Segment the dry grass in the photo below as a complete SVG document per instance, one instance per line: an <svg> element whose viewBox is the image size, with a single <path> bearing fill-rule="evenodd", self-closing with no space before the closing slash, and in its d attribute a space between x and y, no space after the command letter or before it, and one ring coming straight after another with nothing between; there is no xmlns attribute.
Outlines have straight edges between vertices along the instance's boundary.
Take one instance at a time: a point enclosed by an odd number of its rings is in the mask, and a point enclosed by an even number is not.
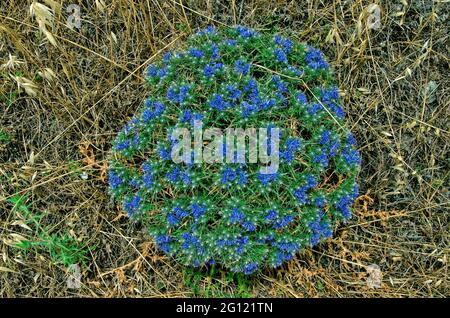
<svg viewBox="0 0 450 318"><path fill-rule="evenodd" d="M242 295L242 287L252 296L299 297L444 297L450 296L448 283L449 141L449 68L448 1L404 0L397 3L374 0L382 9L380 30L367 29L368 1L297 1L147 0L75 1L81 5L81 30L68 28L66 7L72 2L41 1L30 14L31 1L8 0L0 3L0 129L11 138L0 149L0 296L154 297ZM190 33L208 24L224 25L245 24L261 30L278 31L322 48L334 68L343 94L349 122L359 142L363 160L360 182L362 195L356 205L356 214L352 221L339 229L334 239L302 254L278 271L267 270L242 284L229 279L220 271L212 276L200 275L193 288L190 274L181 266L159 253L139 225L132 223L109 201L105 176L107 156L111 140L147 95L141 74L144 66L166 49L177 47ZM69 289L66 283L68 269L52 262L49 255L38 250L25 255L6 243L16 235L32 235L18 220L6 198L28 192L32 210L45 213L42 222L54 232L65 231L90 246L90 260L82 269L82 289ZM379 265L383 276L381 288L368 288L366 281L370 264Z"/></svg>

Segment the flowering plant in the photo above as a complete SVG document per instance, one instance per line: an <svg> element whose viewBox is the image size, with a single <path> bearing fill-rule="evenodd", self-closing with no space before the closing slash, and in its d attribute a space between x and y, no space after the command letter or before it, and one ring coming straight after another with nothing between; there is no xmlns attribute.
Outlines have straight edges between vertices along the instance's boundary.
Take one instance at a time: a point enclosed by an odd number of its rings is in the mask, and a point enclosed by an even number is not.
<svg viewBox="0 0 450 318"><path fill-rule="evenodd" d="M351 207L358 194L355 179L361 162L354 137L345 126L343 111L331 71L320 50L278 35L265 35L244 26L226 29L207 28L189 37L185 51L168 52L158 61L149 66L145 73L150 93L140 112L129 121L114 141L109 172L110 192L132 219L142 222L147 227L160 249L187 265L198 266L219 263L234 271L250 274L264 267L277 267L294 256L296 252L332 236L335 226L351 217ZM237 161L208 163L194 161L174 162L172 155L177 142L171 133L175 128L194 129L194 121L201 121L204 127L265 127L268 131L279 127L279 169L271 173L263 173L254 165Z"/></svg>

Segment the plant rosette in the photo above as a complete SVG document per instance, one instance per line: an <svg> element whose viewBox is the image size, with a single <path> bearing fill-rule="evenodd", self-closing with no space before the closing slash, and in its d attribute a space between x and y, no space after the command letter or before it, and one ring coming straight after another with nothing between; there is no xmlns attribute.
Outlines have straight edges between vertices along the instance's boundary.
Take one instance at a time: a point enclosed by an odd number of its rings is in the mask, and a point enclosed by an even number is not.
<svg viewBox="0 0 450 318"><path fill-rule="evenodd" d="M109 192L133 220L139 221L146 227L160 249L184 264L197 267L217 263L233 271L249 274L266 267L278 267L293 258L297 252L331 237L336 226L350 218L353 204L358 194L356 179L360 166L360 159L355 139L345 124L345 116L333 75L320 50L276 34L262 34L250 28L240 27L219 29L209 27L189 37L183 49L165 54L146 69L145 76L149 90L149 95L140 110L125 126L114 141L109 164ZM217 129L254 127L267 129L268 135L276 127L278 144L279 166L273 173L262 173L259 164L231 161L211 163L193 161L175 162L172 155L177 143L171 132L181 127L194 134L195 122L201 121L203 130L213 127Z"/></svg>

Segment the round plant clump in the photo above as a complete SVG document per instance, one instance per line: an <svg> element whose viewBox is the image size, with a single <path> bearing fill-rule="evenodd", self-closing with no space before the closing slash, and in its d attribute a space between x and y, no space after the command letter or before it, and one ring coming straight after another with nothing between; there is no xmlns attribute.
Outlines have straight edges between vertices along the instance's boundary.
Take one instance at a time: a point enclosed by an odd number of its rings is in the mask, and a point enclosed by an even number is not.
<svg viewBox="0 0 450 318"><path fill-rule="evenodd" d="M358 194L355 178L361 165L355 139L345 125L345 116L333 75L321 51L277 34L262 34L252 29L239 26L235 28L218 29L209 27L191 36L180 51L166 53L145 70L149 93L139 112L126 124L113 143L109 172L109 192L131 219L141 222L148 230L161 250L184 264L197 267L217 263L236 272L251 273L267 267L277 267L289 260L299 251L331 237L337 224L350 218L353 204ZM195 160L177 161L173 159L174 148L180 143L171 133L176 129L183 128L194 136L197 122L205 129L249 128L266 129L269 137L277 127L279 166L271 172L262 172L261 163L241 162L234 156L222 162L207 163ZM202 139L201 144L206 146L214 141ZM267 141L268 149L272 149L270 136Z"/></svg>

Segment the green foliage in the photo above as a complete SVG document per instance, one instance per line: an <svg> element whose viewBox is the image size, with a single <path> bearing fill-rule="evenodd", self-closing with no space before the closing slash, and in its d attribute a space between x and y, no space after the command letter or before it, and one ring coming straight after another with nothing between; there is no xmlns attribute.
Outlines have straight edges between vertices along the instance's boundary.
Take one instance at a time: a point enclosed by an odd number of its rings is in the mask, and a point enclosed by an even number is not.
<svg viewBox="0 0 450 318"><path fill-rule="evenodd" d="M197 297L208 297L231 298L248 298L252 297L250 290L250 278L242 273L234 273L217 269L217 267L213 266L206 271L198 270L200 269L186 268L183 272L183 274L186 286L191 289L192 293Z"/></svg>
<svg viewBox="0 0 450 318"><path fill-rule="evenodd" d="M114 141L109 170L110 193L133 220L142 222L154 238L159 248L184 264L196 267L220 264L232 271L250 274L267 267L275 268L292 259L299 250L316 245L332 236L334 228L351 217L352 205L359 193L355 178L361 165L355 139L345 124L345 113L333 75L323 53L319 50L277 34L264 34L239 25L236 28L207 28L189 37L183 51L167 52L146 69L145 75L149 88L149 97L139 111L125 126ZM272 172L260 172L261 165L235 159L211 162L192 162L191 152L187 154L188 159L177 163L172 157L180 140L171 133L181 128L193 137L197 121L202 121L202 130L208 129L247 128L265 130L270 137L258 143L269 145L273 139L279 140L279 150L272 150L279 160L279 168ZM223 147L225 138L221 134L221 143L217 151L222 154L226 147L227 157L234 157L234 145ZM246 148L245 158L250 153Z"/></svg>
<svg viewBox="0 0 450 318"><path fill-rule="evenodd" d="M33 229L33 238L22 240L15 246L27 253L33 249L37 249L40 251L46 251L50 256L53 262L62 264L66 266L79 263L85 264L88 258L89 250L87 246L78 242L78 241L67 233L50 233L50 228L41 225L44 214L34 213L31 210L31 204L26 204L27 200L26 196L22 196L18 194L8 199L8 202L13 205L13 209L29 228Z"/></svg>
<svg viewBox="0 0 450 318"><path fill-rule="evenodd" d="M13 105L17 99L18 93L17 91L11 91L13 92L5 93L0 93L0 102L1 102L5 103L7 107L9 107Z"/></svg>
<svg viewBox="0 0 450 318"><path fill-rule="evenodd" d="M7 143L11 140L11 136L6 132L2 130L0 130L0 143Z"/></svg>

